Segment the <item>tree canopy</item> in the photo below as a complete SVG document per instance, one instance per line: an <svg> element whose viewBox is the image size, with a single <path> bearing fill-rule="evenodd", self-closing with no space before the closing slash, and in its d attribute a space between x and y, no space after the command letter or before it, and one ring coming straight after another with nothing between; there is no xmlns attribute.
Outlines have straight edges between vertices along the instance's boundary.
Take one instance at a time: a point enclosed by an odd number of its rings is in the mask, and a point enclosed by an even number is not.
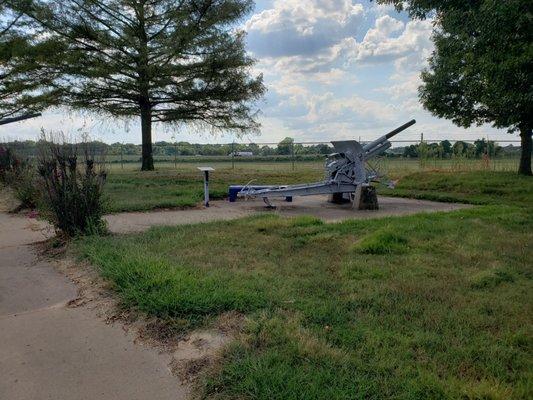
<svg viewBox="0 0 533 400"><path fill-rule="evenodd" d="M408 13L415 18L433 18L436 24L433 36L435 50L429 61L429 67L421 73L423 83L419 91L422 104L435 115L452 120L456 124L464 127L489 123L498 128L507 128L509 132L520 131L522 150L519 173L531 175L531 162L533 115L533 37L532 23L533 3L528 0L407 0L382 0L381 3L392 3L399 9L407 8Z"/></svg>
<svg viewBox="0 0 533 400"><path fill-rule="evenodd" d="M0 0L0 119L8 117L17 117L21 115L42 110L44 101L52 104L53 98L51 84L54 78L54 71L44 69L44 58L49 54L55 54L50 41L43 40L37 45L33 45L32 41L36 33L26 29L26 21L21 13L13 12L7 5L8 0Z"/></svg>
<svg viewBox="0 0 533 400"><path fill-rule="evenodd" d="M254 60L245 53L244 33L237 29L237 23L252 9L253 1L247 0L5 0L12 12L22 14L31 29L39 34L32 37L31 46L55 45L54 56L46 61L48 67L57 73L57 79L46 86L57 94L52 98L33 98L44 107L60 104L71 108L127 118L140 116L143 147L143 169L153 169L152 150L152 122L175 124L199 124L205 127L243 132L259 128L253 103L264 94L263 77L250 75ZM21 57L15 67L33 69L29 60Z"/></svg>

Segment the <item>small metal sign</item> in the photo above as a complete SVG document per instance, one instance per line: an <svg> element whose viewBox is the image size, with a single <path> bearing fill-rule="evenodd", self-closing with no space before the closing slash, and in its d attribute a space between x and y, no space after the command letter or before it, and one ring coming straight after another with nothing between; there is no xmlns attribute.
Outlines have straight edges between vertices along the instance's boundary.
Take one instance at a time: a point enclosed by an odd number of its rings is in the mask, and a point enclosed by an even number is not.
<svg viewBox="0 0 533 400"><path fill-rule="evenodd" d="M209 208L209 172L214 171L214 168L210 167L197 167L198 169L199 170L203 172L204 178L204 205Z"/></svg>

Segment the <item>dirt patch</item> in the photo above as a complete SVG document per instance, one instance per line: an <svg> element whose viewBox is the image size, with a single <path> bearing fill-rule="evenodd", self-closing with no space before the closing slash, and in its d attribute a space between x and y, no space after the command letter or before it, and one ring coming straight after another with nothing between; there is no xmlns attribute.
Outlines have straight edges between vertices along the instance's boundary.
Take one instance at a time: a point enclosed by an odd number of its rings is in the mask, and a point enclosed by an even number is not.
<svg viewBox="0 0 533 400"><path fill-rule="evenodd" d="M172 360L170 367L173 373L180 378L183 382L192 383L199 377L201 373L207 370L207 368L212 367L214 363L214 358L209 356L205 356L200 358L187 360Z"/></svg>

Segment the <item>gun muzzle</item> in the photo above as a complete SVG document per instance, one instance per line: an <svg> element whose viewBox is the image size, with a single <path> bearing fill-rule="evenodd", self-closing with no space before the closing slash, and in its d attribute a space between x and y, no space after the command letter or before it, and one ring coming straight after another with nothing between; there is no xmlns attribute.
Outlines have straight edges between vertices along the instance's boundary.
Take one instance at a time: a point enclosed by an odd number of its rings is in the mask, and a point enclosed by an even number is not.
<svg viewBox="0 0 533 400"><path fill-rule="evenodd" d="M415 124L417 120L413 119L412 120L406 123L390 132L385 135L386 139L389 139L402 131Z"/></svg>

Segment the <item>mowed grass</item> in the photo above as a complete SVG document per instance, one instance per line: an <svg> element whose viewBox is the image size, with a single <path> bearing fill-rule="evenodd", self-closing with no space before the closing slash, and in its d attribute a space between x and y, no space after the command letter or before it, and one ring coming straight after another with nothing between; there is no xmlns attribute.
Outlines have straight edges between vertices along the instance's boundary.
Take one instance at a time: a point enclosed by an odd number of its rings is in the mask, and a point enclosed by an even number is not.
<svg viewBox="0 0 533 400"><path fill-rule="evenodd" d="M108 212L149 210L159 208L193 207L199 204L203 198L203 176L196 166L191 164L174 168L159 168L154 171L141 171L130 169L110 169L105 187L105 192L108 199ZM244 185L252 181L257 184L278 184L303 182L323 179L322 165L314 163L307 163L300 165L293 171L291 165L286 163L258 164L237 164L234 170L226 164L209 164L217 169L210 176L210 198L219 199L226 197L228 192L228 186L233 184Z"/></svg>
<svg viewBox="0 0 533 400"><path fill-rule="evenodd" d="M199 380L197 395L201 398L222 399L523 399L532 398L533 232L533 179L511 179L509 174L494 174L490 182L504 192L494 195L474 185L489 177L466 174L453 179L446 191L452 197L488 204L461 211L329 224L310 217L283 219L270 215L216 223L152 229L140 235L83 238L77 245L79 252L99 268L104 277L111 281L126 306L172 321L177 328L188 329L205 324L222 313L234 310L247 316L243 330L225 350L220 361ZM442 193L441 175L429 173L403 179L405 192L413 184L413 193ZM526 193L516 203L515 193Z"/></svg>
<svg viewBox="0 0 533 400"><path fill-rule="evenodd" d="M401 196L439 201L478 204L533 206L533 186L531 177L522 176L514 172L472 171L427 171L410 174L399 179L394 189L389 189L382 186L378 188L378 192L383 195Z"/></svg>

